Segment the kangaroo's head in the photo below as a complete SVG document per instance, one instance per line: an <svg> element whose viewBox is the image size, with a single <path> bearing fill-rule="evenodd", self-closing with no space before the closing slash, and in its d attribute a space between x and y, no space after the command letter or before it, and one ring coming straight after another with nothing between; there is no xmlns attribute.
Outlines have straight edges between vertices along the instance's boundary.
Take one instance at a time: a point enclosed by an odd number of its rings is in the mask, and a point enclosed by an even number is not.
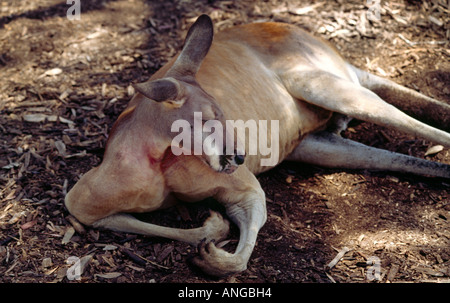
<svg viewBox="0 0 450 303"><path fill-rule="evenodd" d="M226 122L224 114L213 97L204 90L196 80L195 76L209 50L213 40L213 27L211 19L205 15L201 15L189 30L182 50L168 71L160 78L133 85L138 93L137 98L146 98L140 101L134 113L140 124L145 124L149 126L149 136L158 137L159 153L170 146L171 150L177 155L182 154L196 155L206 162L214 171L232 173L244 160L244 151L236 149L237 144L233 136L226 131Z"/></svg>
<svg viewBox="0 0 450 303"><path fill-rule="evenodd" d="M223 113L212 96L201 88L195 77L205 56L207 55L213 39L213 27L210 17L202 15L193 25L188 32L182 51L170 67L153 79L135 85L137 92L111 129L106 146L102 163L89 171L80 179L66 196L65 203L70 212L84 223L89 224L116 211L150 211L146 209L140 209L138 205L147 205L146 201L163 201L168 194L165 179L165 170L177 155L186 154L199 158L217 172L232 173L244 160L244 152L237 152L235 146L238 146L235 138L226 132L226 121Z"/></svg>

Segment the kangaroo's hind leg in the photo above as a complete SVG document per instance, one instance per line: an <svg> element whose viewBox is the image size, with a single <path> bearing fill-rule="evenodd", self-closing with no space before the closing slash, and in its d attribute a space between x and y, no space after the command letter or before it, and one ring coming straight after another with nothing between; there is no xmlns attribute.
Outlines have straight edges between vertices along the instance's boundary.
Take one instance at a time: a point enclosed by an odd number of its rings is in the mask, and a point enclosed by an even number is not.
<svg viewBox="0 0 450 303"><path fill-rule="evenodd" d="M300 143L288 157L287 160L303 162L325 167L355 169L365 169L377 171L392 171L439 177L450 178L450 165L426 160L377 148L372 147L347 139L341 137L333 133L325 131L309 135L305 138Z"/></svg>
<svg viewBox="0 0 450 303"><path fill-rule="evenodd" d="M412 116L422 121L426 121L434 126L450 132L450 104L445 103L426 96L413 90L402 86L390 80L372 74L352 66L352 68L355 72L361 85L371 90L387 102L393 105Z"/></svg>
<svg viewBox="0 0 450 303"><path fill-rule="evenodd" d="M341 78L328 72L320 70L315 70L311 71L292 71L282 76L283 83L292 96L325 109L365 121L392 128L444 145L450 148L450 134L442 130L433 127L419 121L409 116L392 105L386 102L372 91L349 80Z"/></svg>

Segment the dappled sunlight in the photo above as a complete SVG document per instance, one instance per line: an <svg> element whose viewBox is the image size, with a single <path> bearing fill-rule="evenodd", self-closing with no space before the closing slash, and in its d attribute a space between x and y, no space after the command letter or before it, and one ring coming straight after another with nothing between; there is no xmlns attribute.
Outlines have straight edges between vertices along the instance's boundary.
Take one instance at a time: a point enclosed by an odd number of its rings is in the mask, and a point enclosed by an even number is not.
<svg viewBox="0 0 450 303"><path fill-rule="evenodd" d="M337 262L329 272L330 277L343 278L340 273L341 269L349 268L360 269L360 274L354 275L354 279L359 279L362 281L369 282L375 280L370 275L374 265L373 261L376 259L379 272L378 280L392 281L399 278L413 278L422 282L440 281L439 279L443 279L442 282L448 281L448 266L444 260L448 257L446 253L450 242L442 240L445 235L432 229L421 231L416 229L408 230L403 230L399 228L376 231L344 232L339 237L341 245L335 250L349 249Z"/></svg>

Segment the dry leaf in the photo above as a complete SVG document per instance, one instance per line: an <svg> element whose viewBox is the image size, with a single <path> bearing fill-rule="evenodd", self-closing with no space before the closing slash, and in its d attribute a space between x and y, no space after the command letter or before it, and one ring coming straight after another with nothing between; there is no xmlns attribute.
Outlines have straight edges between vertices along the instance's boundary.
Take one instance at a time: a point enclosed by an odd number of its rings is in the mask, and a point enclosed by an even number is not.
<svg viewBox="0 0 450 303"><path fill-rule="evenodd" d="M42 261L42 267L45 268L51 267L53 265L52 260L49 256L48 258L44 258Z"/></svg>
<svg viewBox="0 0 450 303"><path fill-rule="evenodd" d="M56 149L57 149L59 154L64 157L66 154L66 146L62 141L58 140L54 142Z"/></svg>
<svg viewBox="0 0 450 303"><path fill-rule="evenodd" d="M59 121L63 123L68 124L69 126L74 124L74 122L68 119L61 117L59 117Z"/></svg>
<svg viewBox="0 0 450 303"><path fill-rule="evenodd" d="M443 150L445 148L441 145L436 145L431 147L425 152L425 156L430 155L436 154Z"/></svg>
<svg viewBox="0 0 450 303"><path fill-rule="evenodd" d="M50 122L55 122L59 119L60 122L67 124L70 126L74 124L74 122L65 118L56 116L57 115L47 115L39 113L40 114L27 114L23 116L24 121L29 122L37 123L46 121L46 120Z"/></svg>
<svg viewBox="0 0 450 303"><path fill-rule="evenodd" d="M113 245L105 245L103 249L103 250L107 251L110 250L114 250L118 248L117 246Z"/></svg>
<svg viewBox="0 0 450 303"><path fill-rule="evenodd" d="M71 226L69 227L68 227L66 231L62 240L62 244L66 244L70 242L71 239L75 233L75 229Z"/></svg>
<svg viewBox="0 0 450 303"><path fill-rule="evenodd" d="M53 76L61 74L63 72L62 69L58 68L52 68L54 69L47 70L44 74L44 75L49 76Z"/></svg>
<svg viewBox="0 0 450 303"><path fill-rule="evenodd" d="M96 274L93 276L98 277L99 277L107 279L111 279L116 278L122 275L122 273L116 272L109 272L111 273L100 274Z"/></svg>
<svg viewBox="0 0 450 303"><path fill-rule="evenodd" d="M8 221L8 224L13 224L17 222L20 218L26 214L26 212L24 211L20 212L18 212L14 214L12 218Z"/></svg>
<svg viewBox="0 0 450 303"><path fill-rule="evenodd" d="M15 167L19 167L20 165L20 164L16 162L13 162L9 164L2 167L2 169L11 169Z"/></svg>
<svg viewBox="0 0 450 303"><path fill-rule="evenodd" d="M28 115L24 115L23 118L26 122L32 122L36 123L45 121L46 120L48 116L44 114L26 114Z"/></svg>
<svg viewBox="0 0 450 303"><path fill-rule="evenodd" d="M34 226L37 222L37 220L33 220L33 221L28 222L22 225L21 224L21 229L24 230L28 229Z"/></svg>
<svg viewBox="0 0 450 303"><path fill-rule="evenodd" d="M320 2L313 5L307 6L300 8L293 9L289 10L289 13L296 15L306 15L311 12L312 12L317 8L322 5L326 3L324 2Z"/></svg>

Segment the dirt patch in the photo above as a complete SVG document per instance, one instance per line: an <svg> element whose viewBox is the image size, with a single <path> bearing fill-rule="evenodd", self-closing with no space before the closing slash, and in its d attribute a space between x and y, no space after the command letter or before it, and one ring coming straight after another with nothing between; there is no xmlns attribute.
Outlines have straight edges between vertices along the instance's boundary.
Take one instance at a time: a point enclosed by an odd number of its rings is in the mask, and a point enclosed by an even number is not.
<svg viewBox="0 0 450 303"><path fill-rule="evenodd" d="M362 68L387 77L442 101L450 103L449 7L442 1L384 1L380 7L380 21L367 19L368 6L359 1L251 1L99 1L83 1L80 21L70 21L65 17L69 6L65 1L5 1L0 3L0 115L0 282L215 282L190 266L188 260L196 254L196 248L178 242L87 228L75 232L63 204L64 195L83 173L100 163L109 129L132 95L131 83L145 80L179 50L189 25L202 13L208 13L213 19L217 30L237 24L266 20L294 23L331 41L350 62ZM236 282L344 282L399 282L448 281L450 273L450 212L449 181L389 173L324 169L303 164L284 163L278 167L258 177L267 195L268 221L261 231L247 271L219 281ZM355 121L343 135L369 145L422 157L432 143L403 135L381 127ZM210 207L224 211L211 200L150 214L145 219L164 225L186 228L203 224ZM446 150L426 158L450 164L450 153ZM331 270L325 268L344 247L351 249ZM70 268L77 260L85 264L79 281ZM229 249L236 245L238 232L233 226Z"/></svg>

